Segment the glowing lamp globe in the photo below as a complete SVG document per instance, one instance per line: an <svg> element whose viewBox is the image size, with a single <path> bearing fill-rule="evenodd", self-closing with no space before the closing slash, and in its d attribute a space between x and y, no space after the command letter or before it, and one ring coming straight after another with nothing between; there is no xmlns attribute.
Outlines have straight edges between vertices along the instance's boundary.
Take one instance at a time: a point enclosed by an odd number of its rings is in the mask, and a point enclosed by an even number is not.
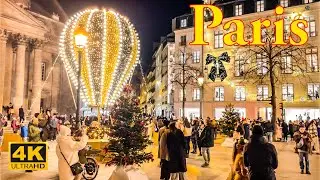
<svg viewBox="0 0 320 180"><path fill-rule="evenodd" d="M72 84L77 88L77 72L79 68L78 57L78 51L81 50L81 59L80 94L81 100L89 106L96 106L103 107L114 103L118 98L123 89L124 85L128 82L138 61L140 54L140 43L138 35L134 27L127 18L111 10L101 9L93 9L79 12L69 19L66 23L60 38L60 54L69 78Z"/></svg>
<svg viewBox="0 0 320 180"><path fill-rule="evenodd" d="M79 48L84 48L87 44L88 38L88 34L84 28L83 27L79 27L79 28L75 30L74 34L76 35L74 37L75 41L75 45Z"/></svg>

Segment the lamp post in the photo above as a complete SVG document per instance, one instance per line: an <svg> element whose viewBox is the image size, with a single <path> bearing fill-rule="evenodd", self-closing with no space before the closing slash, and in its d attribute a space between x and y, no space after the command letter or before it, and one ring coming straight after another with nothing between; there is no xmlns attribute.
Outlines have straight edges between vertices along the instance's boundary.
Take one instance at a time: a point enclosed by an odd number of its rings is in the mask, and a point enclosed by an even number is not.
<svg viewBox="0 0 320 180"><path fill-rule="evenodd" d="M200 74L200 76L198 78L198 84L200 87L200 118L202 118L202 114L204 113L202 113L203 107L203 90L204 78L202 74Z"/></svg>
<svg viewBox="0 0 320 180"><path fill-rule="evenodd" d="M78 64L79 66L77 74L77 101L76 118L76 119L77 124L80 120L80 84L81 72L81 68L82 52L85 47L86 47L87 43L88 36L86 30L81 26L75 30L74 37L75 42L78 52Z"/></svg>

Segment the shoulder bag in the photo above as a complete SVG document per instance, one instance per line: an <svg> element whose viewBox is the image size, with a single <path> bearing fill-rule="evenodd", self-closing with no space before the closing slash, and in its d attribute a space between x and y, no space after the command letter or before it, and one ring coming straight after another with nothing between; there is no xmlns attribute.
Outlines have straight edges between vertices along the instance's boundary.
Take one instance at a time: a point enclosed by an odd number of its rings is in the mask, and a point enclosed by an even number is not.
<svg viewBox="0 0 320 180"><path fill-rule="evenodd" d="M70 165L67 160L63 154L61 150L60 146L59 144L59 148L62 155L65 160L70 167L71 170L73 175L75 176L81 173L82 173L83 169L80 163L78 162L70 166Z"/></svg>

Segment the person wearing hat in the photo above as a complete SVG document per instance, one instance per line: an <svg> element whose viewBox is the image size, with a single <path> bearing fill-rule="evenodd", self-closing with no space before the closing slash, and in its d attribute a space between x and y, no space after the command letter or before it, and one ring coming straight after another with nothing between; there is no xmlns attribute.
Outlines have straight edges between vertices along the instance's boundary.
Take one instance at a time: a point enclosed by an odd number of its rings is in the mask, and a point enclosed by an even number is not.
<svg viewBox="0 0 320 180"><path fill-rule="evenodd" d="M310 173L309 152L310 154L312 150L311 145L312 139L309 133L307 132L304 124L300 124L299 129L294 135L294 139L296 143L296 147L298 151L299 157L299 161L301 172L301 174L304 174L304 167L306 167L306 174L312 174Z"/></svg>
<svg viewBox="0 0 320 180"><path fill-rule="evenodd" d="M247 169L244 165L243 160L243 154L244 146L246 145L246 141L244 138L240 138L240 140L234 144L234 149L233 158L232 177L231 179L234 180L248 180L248 174Z"/></svg>
<svg viewBox="0 0 320 180"><path fill-rule="evenodd" d="M278 166L278 162L277 153L275 146L272 144L267 142L265 138L263 136L264 133L262 127L258 125L254 125L252 132L252 135L249 143L245 146L244 151L244 164L249 170L249 179L252 180L275 180L276 178L275 174L275 170Z"/></svg>
<svg viewBox="0 0 320 180"><path fill-rule="evenodd" d="M40 133L41 131L39 127L38 128L39 122L36 114L34 118L33 118L32 122L29 123L28 128L28 141L31 142L41 142L41 138Z"/></svg>

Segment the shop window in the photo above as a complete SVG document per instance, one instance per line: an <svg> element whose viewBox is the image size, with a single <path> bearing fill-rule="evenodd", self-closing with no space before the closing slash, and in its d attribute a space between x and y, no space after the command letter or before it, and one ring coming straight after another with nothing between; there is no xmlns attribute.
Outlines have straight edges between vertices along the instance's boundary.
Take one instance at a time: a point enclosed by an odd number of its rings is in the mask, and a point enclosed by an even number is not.
<svg viewBox="0 0 320 180"><path fill-rule="evenodd" d="M235 5L235 16L238 16L243 15L243 4L239 4Z"/></svg>
<svg viewBox="0 0 320 180"><path fill-rule="evenodd" d="M294 93L293 84L283 84L282 87L282 97L284 101L293 101Z"/></svg>
<svg viewBox="0 0 320 180"><path fill-rule="evenodd" d="M308 99L311 100L319 99L320 87L320 83L309 83L308 86Z"/></svg>
<svg viewBox="0 0 320 180"><path fill-rule="evenodd" d="M288 7L289 5L289 0L280 0L280 5L283 7Z"/></svg>
<svg viewBox="0 0 320 180"><path fill-rule="evenodd" d="M223 48L223 31L215 31L214 34L214 47L217 48Z"/></svg>
<svg viewBox="0 0 320 180"><path fill-rule="evenodd" d="M265 7L264 6L264 0L257 0L256 5L256 12L263 12Z"/></svg>
<svg viewBox="0 0 320 180"><path fill-rule="evenodd" d="M310 72L318 72L319 68L318 70L318 56L317 47L312 47L314 48L307 48L306 51L307 68L307 71Z"/></svg>
<svg viewBox="0 0 320 180"><path fill-rule="evenodd" d="M267 57L266 53L259 53L256 55L257 67L257 74L260 75L264 75L268 72L267 61Z"/></svg>
<svg viewBox="0 0 320 180"><path fill-rule="evenodd" d="M193 90L193 100L195 101L199 101L200 99L200 89L198 88L194 89Z"/></svg>
<svg viewBox="0 0 320 180"><path fill-rule="evenodd" d="M281 65L282 73L287 74L289 74L293 72L292 67L292 65L291 54L282 54L281 59L282 57L281 61Z"/></svg>
<svg viewBox="0 0 320 180"><path fill-rule="evenodd" d="M180 27L187 27L187 19L182 19L180 22Z"/></svg>
<svg viewBox="0 0 320 180"><path fill-rule="evenodd" d="M199 63L200 61L200 51L194 51L193 54L193 63Z"/></svg>
<svg viewBox="0 0 320 180"><path fill-rule="evenodd" d="M260 85L256 88L258 89L257 95L257 99L258 101L267 100L269 96L268 93L268 86L266 85Z"/></svg>
<svg viewBox="0 0 320 180"><path fill-rule="evenodd" d="M215 87L215 101L224 101L224 87Z"/></svg>
<svg viewBox="0 0 320 180"><path fill-rule="evenodd" d="M242 59L239 55L235 60L235 76L238 77L243 76L244 74L244 59Z"/></svg>
<svg viewBox="0 0 320 180"><path fill-rule="evenodd" d="M246 96L245 93L245 87L243 86L236 86L235 100L238 101L245 101Z"/></svg>

